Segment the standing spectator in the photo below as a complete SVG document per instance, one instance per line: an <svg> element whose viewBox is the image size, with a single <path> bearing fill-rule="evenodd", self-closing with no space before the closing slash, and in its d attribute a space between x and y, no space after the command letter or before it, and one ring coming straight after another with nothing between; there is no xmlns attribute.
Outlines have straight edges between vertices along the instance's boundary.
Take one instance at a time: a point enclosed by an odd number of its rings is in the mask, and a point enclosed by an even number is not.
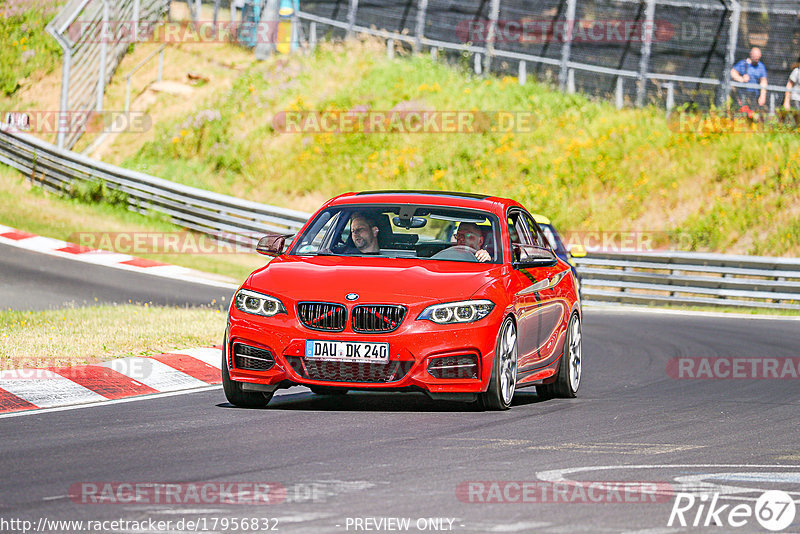
<svg viewBox="0 0 800 534"><path fill-rule="evenodd" d="M746 83L753 86L753 88L741 88L737 90L738 98L740 106L746 106L753 110L757 107L763 107L766 102L767 71L761 59L762 54L759 48L753 47L748 58L740 61L734 65L730 73L733 80L742 83ZM758 89L759 84L762 87Z"/></svg>
<svg viewBox="0 0 800 534"><path fill-rule="evenodd" d="M784 107L786 110L790 110L793 102L795 108L800 108L800 89L792 91L793 87L800 85L800 57L793 66L793 68L786 85L787 90L785 94Z"/></svg>

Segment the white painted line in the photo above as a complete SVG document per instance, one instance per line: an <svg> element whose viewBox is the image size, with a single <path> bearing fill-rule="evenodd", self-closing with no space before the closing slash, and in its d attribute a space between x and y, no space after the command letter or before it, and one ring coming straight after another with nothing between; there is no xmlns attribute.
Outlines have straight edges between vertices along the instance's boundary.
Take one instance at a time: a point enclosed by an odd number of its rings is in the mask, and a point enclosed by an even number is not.
<svg viewBox="0 0 800 534"><path fill-rule="evenodd" d="M37 378L0 379L0 388L38 407L45 408L64 405L68 403L73 404L104 401L106 398L66 378L51 372L51 376L37 376Z"/></svg>
<svg viewBox="0 0 800 534"><path fill-rule="evenodd" d="M599 311L620 314L634 314L641 313L648 314L689 316L719 318L747 319L754 320L775 320L800 321L800 315L796 316L784 316L764 314L753 314L697 311L685 310L675 310L644 307L628 305L603 305L583 304L582 307L591 312Z"/></svg>
<svg viewBox="0 0 800 534"><path fill-rule="evenodd" d="M131 357L109 361L98 364L125 375L146 385L160 392L174 391L184 389L201 387L207 385L207 383L190 376L155 359Z"/></svg>
<svg viewBox="0 0 800 534"><path fill-rule="evenodd" d="M210 347L209 347L207 348L198 348L173 351L170 353L177 354L186 355L190 356L216 368L221 369L222 350Z"/></svg>
<svg viewBox="0 0 800 534"><path fill-rule="evenodd" d="M68 243L60 240L39 236L32 237L16 241L24 244L27 249L35 251L46 251L66 247Z"/></svg>

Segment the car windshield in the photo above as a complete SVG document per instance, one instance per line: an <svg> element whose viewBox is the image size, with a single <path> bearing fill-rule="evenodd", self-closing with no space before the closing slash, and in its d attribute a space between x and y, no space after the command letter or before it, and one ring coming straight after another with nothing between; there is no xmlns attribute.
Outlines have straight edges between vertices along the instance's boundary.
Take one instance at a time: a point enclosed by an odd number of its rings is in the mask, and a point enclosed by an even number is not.
<svg viewBox="0 0 800 534"><path fill-rule="evenodd" d="M502 263L502 252L496 244L501 243L498 219L492 214L477 210L408 204L400 204L391 206L359 205L338 206L321 212L295 242L290 253L294 255L376 256L395 258L415 258L427 260Z"/></svg>

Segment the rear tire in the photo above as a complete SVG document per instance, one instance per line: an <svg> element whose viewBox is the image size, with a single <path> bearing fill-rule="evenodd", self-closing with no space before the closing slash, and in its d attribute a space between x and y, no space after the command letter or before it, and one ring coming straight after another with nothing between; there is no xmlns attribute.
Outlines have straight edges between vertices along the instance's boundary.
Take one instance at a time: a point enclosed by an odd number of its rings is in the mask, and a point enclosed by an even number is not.
<svg viewBox="0 0 800 534"><path fill-rule="evenodd" d="M308 388L315 394L319 395L342 396L348 393L349 390L346 388L341 388L325 386L309 385Z"/></svg>
<svg viewBox="0 0 800 534"><path fill-rule="evenodd" d="M562 355L555 381L549 384L536 386L537 395L544 398L575 398L580 384L582 373L582 339L580 319L577 314L573 314L569 321Z"/></svg>
<svg viewBox="0 0 800 534"><path fill-rule="evenodd" d="M234 381L230 378L228 366L227 355L228 345L226 336L224 342L222 360L222 380L224 393L228 401L232 404L239 407L254 408L258 408L265 407L270 401L273 396L274 392L257 392L243 391L241 383Z"/></svg>
<svg viewBox="0 0 800 534"><path fill-rule="evenodd" d="M510 408L515 389L517 372L517 336L515 323L511 317L507 317L502 324L499 331L491 377L487 391L479 395L478 404L481 408L491 410L506 410Z"/></svg>

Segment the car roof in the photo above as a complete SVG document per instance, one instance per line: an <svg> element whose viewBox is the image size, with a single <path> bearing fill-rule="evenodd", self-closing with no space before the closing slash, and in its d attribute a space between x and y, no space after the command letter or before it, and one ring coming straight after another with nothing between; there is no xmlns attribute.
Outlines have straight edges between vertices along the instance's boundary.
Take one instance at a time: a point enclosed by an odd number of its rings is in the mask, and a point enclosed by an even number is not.
<svg viewBox="0 0 800 534"><path fill-rule="evenodd" d="M522 206L518 202L509 199L481 194L445 191L407 190L384 190L380 191L351 192L340 195L330 200L325 206L352 204L380 204L409 203L459 207L485 210L500 214L509 206Z"/></svg>

